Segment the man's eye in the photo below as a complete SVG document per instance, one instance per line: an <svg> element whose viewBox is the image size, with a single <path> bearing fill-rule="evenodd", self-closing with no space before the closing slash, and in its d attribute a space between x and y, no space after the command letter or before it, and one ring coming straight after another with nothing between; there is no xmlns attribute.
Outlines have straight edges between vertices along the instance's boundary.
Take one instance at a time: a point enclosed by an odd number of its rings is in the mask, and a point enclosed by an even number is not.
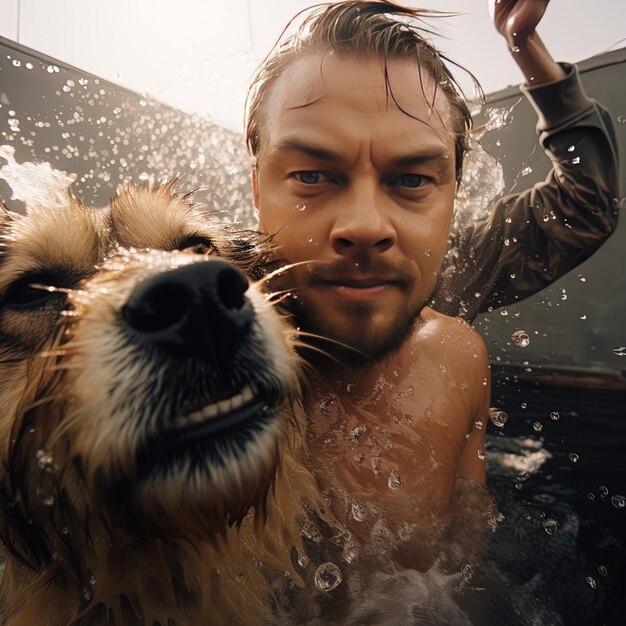
<svg viewBox="0 0 626 626"><path fill-rule="evenodd" d="M303 184L312 185L328 182L330 181L330 178L325 174L319 171L300 171L293 174L294 178Z"/></svg>
<svg viewBox="0 0 626 626"><path fill-rule="evenodd" d="M407 173L399 176L392 180L390 184L393 186L399 186L414 189L421 187L430 182L430 178L417 174Z"/></svg>

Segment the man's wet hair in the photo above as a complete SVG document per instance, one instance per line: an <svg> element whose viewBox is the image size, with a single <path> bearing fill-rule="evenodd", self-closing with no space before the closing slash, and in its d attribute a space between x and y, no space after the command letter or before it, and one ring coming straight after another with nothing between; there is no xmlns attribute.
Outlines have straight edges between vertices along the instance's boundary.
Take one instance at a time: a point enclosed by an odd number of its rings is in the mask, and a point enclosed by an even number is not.
<svg viewBox="0 0 626 626"><path fill-rule="evenodd" d="M298 14L287 26L273 49L257 70L249 91L246 106L246 141L251 155L256 158L260 152L264 107L273 86L291 62L307 54L328 54L350 56L377 57L382 59L387 92L400 110L412 117L396 100L390 87L387 63L391 59L414 59L417 65L420 85L425 95L421 72L427 71L435 82L435 92L427 99L433 111L438 89L444 93L450 105L450 114L455 144L455 170L457 185L461 179L463 158L468 148L468 139L472 126L472 118L462 90L447 64L459 66L440 53L428 39L435 34L427 25L428 18L447 16L451 14L430 10L409 8L388 0L346 0L341 2L316 5ZM306 15L295 32L286 38L286 33L302 14ZM478 83L471 73L465 70L470 75L481 94Z"/></svg>

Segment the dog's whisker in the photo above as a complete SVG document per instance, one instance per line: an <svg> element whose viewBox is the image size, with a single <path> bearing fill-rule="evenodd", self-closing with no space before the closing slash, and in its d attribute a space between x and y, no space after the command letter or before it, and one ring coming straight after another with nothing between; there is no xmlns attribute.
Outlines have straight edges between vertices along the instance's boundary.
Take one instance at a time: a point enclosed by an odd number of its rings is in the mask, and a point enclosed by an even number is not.
<svg viewBox="0 0 626 626"><path fill-rule="evenodd" d="M339 359L330 353L318 347L302 342L294 341L293 345L297 348L306 349L317 353L324 356L338 365L345 366L345 364Z"/></svg>
<svg viewBox="0 0 626 626"><path fill-rule="evenodd" d="M266 275L258 281L259 286L263 286L272 279L296 267L301 266L314 264L320 262L315 260L308 260L306 261L296 262L282 266L273 271Z"/></svg>
<svg viewBox="0 0 626 626"><path fill-rule="evenodd" d="M61 401L65 398L61 395L49 395L32 402L25 407L24 410L25 413L31 411L36 408L42 405L57 401Z"/></svg>
<svg viewBox="0 0 626 626"><path fill-rule="evenodd" d="M45 367L46 371L50 372L54 372L68 370L79 370L83 368L82 364L60 363L52 365Z"/></svg>
<svg viewBox="0 0 626 626"><path fill-rule="evenodd" d="M293 291L291 290L287 290L283 295L268 302L274 306L276 306L280 304L291 297L292 297L293 293Z"/></svg>
<svg viewBox="0 0 626 626"><path fill-rule="evenodd" d="M298 290L298 288L293 288L291 289L286 289L278 291L273 291L266 294L266 301L272 302L276 299L282 296L286 295L290 295Z"/></svg>
<svg viewBox="0 0 626 626"><path fill-rule="evenodd" d="M349 345L334 339L321 335L314 333L303 331L300 329L296 329L297 337L303 337L307 338L316 339L333 344L346 349L352 351L361 356L366 356L363 352Z"/></svg>
<svg viewBox="0 0 626 626"><path fill-rule="evenodd" d="M58 287L53 285L48 285L40 283L33 283L29 285L29 287L36 290L40 290L52 293L59 293L72 294L79 293L83 290L79 289L73 288Z"/></svg>

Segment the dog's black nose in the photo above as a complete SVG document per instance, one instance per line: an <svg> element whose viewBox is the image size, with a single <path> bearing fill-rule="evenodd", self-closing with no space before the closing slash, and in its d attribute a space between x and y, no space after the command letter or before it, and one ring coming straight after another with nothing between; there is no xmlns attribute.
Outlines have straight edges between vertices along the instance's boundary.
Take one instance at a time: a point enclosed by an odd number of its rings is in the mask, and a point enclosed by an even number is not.
<svg viewBox="0 0 626 626"><path fill-rule="evenodd" d="M156 346L181 355L228 360L250 328L254 315L253 307L245 294L248 287L248 280L240 271L228 263L218 260L211 260L191 264L150 277L135 287L122 310L123 319L145 340Z"/></svg>

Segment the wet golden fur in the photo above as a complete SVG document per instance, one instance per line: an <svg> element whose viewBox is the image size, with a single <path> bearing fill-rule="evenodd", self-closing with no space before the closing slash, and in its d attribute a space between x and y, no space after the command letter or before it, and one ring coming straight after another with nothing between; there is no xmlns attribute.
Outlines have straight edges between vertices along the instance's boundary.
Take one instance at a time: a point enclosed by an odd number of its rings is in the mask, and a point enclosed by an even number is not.
<svg viewBox="0 0 626 626"><path fill-rule="evenodd" d="M0 528L7 562L0 601L3 624L168 624L257 623L270 590L264 571L288 571L297 582L291 552L302 551L299 530L305 517L304 496L313 510L321 506L314 481L302 463L304 427L298 397L300 363L294 353L294 331L277 313L258 282L246 292L256 313L254 341L249 357L276 390L277 416L261 429L242 455L223 453L222 464L207 473L185 465L139 478L136 451L145 444L146 434L159 427L159 412L183 410L188 379L200 386L203 369L190 362L179 379L180 362L173 368L135 347L118 325L119 312L132 289L149 275L216 257L227 259L251 278L257 278L266 253L255 237L225 230L168 184L151 188L129 186L104 209L90 209L72 198L61 210L34 206L25 216L4 212L0 219ZM53 287L35 307L22 302L33 298L32 284ZM201 254L178 250L201 242Z"/></svg>

